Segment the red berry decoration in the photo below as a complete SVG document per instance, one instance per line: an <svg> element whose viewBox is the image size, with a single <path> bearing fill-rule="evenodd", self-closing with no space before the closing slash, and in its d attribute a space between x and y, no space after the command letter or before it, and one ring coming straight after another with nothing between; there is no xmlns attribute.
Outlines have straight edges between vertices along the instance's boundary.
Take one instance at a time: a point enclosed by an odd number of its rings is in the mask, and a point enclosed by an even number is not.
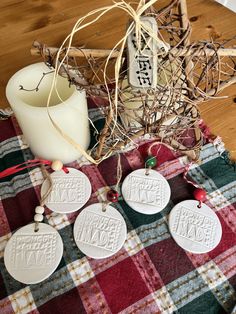
<svg viewBox="0 0 236 314"><path fill-rule="evenodd" d="M107 193L107 200L114 203L118 201L119 194L118 193L118 192L112 189L113 190L109 190Z"/></svg>
<svg viewBox="0 0 236 314"><path fill-rule="evenodd" d="M204 202L206 198L206 191L203 189L198 188L194 190L193 194L195 199L200 202Z"/></svg>

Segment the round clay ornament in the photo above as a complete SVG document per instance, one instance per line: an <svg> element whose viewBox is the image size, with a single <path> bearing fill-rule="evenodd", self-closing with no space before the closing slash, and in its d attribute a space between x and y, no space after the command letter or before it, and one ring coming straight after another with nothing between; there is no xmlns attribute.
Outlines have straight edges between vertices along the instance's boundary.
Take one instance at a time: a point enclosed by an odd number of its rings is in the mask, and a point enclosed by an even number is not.
<svg viewBox="0 0 236 314"><path fill-rule="evenodd" d="M38 231L35 233L35 222L19 229L15 232L7 243L4 253L4 262L7 270L13 278L25 284L36 284L48 278L57 268L61 260L63 252L63 242L58 232L54 228L47 224L43 223L38 223Z"/></svg>
<svg viewBox="0 0 236 314"><path fill-rule="evenodd" d="M124 199L129 206L134 210L140 213L148 215L154 214L159 212L165 208L169 201L171 192L170 187L167 181L161 174L154 170L149 169L147 173L147 169L138 169L129 174L125 179L122 185L122 194Z"/></svg>
<svg viewBox="0 0 236 314"><path fill-rule="evenodd" d="M72 168L67 168L69 172L67 174L63 170L52 172L54 173L50 174L52 181L52 190L45 202L45 205L51 210L58 213L70 213L78 210L86 204L91 195L91 190L92 190L90 182L87 176L82 172L76 169ZM50 186L47 178L43 183L41 189L41 197L46 194Z"/></svg>
<svg viewBox="0 0 236 314"><path fill-rule="evenodd" d="M96 259L100 259L109 257L113 255L120 250L124 243L127 237L127 229L126 224L122 215L112 206L106 204L105 211L102 210L104 205L101 203L95 203L83 209L76 219L74 226L74 238L77 245L80 250L86 255L92 258Z"/></svg>
<svg viewBox="0 0 236 314"><path fill-rule="evenodd" d="M203 203L199 207L199 202L195 200L186 200L179 203L171 210L169 217L169 229L172 236L178 245L187 251L198 254L206 253L214 249L219 243L221 239L222 235L222 229L221 224L219 219L212 209Z"/></svg>

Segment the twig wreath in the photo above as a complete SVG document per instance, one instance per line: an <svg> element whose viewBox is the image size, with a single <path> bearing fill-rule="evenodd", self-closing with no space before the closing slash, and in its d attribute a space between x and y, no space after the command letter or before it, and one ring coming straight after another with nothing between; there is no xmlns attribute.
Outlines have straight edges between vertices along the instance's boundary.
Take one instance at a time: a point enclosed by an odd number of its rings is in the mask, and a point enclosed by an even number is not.
<svg viewBox="0 0 236 314"><path fill-rule="evenodd" d="M198 108L199 103L214 97L226 87L236 82L236 49L232 48L234 43L234 38L223 42L209 42L203 41L190 43L191 29L187 13L186 0L173 0L166 6L158 9L154 8L154 4L158 4L158 0L147 1L141 0L135 5L120 1L109 6L97 9L78 19L71 32L63 42L60 48L49 47L36 41L31 50L32 55L41 55L47 64L55 68L53 83L51 89L56 88L56 79L59 74L65 77L79 89L86 90L87 95L95 99L101 98L107 105L100 108L105 119L105 124L97 143L89 154L63 132L48 112L51 121L57 130L74 146L78 149L92 162L97 163L127 147L130 143L136 145L135 142L138 137L148 134L175 150L186 154L191 160L198 160L200 150L203 144L203 138L199 126L200 116ZM72 42L76 33L101 19L106 14L111 14L115 8L123 11L127 16L129 23L127 30L122 39L118 41L112 50L77 48L72 46ZM132 61L129 54L127 44L129 40L133 41L136 50L135 55L151 56L156 64L156 81L154 85L150 83L148 73L147 62L139 62L140 67L144 77L139 77L140 87L135 87L130 84L129 73L132 69ZM155 19L157 26L156 32L144 22L146 17ZM195 137L194 143L189 144L187 140L190 135ZM150 41L154 43L155 51L151 48ZM51 94L50 92L47 106L49 106ZM61 91L57 91L59 97Z"/></svg>

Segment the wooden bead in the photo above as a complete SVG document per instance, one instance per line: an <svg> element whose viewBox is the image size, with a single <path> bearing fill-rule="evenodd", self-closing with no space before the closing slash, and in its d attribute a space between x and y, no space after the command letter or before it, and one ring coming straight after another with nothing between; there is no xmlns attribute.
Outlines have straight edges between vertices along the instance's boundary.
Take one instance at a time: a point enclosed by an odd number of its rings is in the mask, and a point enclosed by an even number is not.
<svg viewBox="0 0 236 314"><path fill-rule="evenodd" d="M63 164L60 160L56 160L52 162L51 167L54 171L59 171L63 168Z"/></svg>
<svg viewBox="0 0 236 314"><path fill-rule="evenodd" d="M44 217L42 214L35 214L34 217L34 221L37 222L42 222Z"/></svg>
<svg viewBox="0 0 236 314"><path fill-rule="evenodd" d="M37 206L35 209L35 213L38 214L43 214L44 212L44 207L42 206Z"/></svg>

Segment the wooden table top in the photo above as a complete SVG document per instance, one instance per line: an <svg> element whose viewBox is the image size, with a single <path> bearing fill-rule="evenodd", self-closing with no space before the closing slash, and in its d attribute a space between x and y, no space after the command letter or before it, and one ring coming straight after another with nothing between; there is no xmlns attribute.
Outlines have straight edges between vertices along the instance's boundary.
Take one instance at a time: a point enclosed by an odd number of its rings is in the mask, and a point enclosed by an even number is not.
<svg viewBox="0 0 236 314"><path fill-rule="evenodd" d="M0 36L1 43L0 58L1 69L0 82L0 94L1 100L0 107L4 107L9 106L5 97L5 88L8 80L19 69L27 65L41 60L41 58L30 56L30 48L34 39L52 46L59 46L62 41L72 28L77 19L93 9L112 4L112 0L98 0L94 1L90 0L68 0L66 1L54 0L29 1L3 0L0 3L0 23L1 27ZM222 40L236 36L236 14L219 4L213 0L187 0L189 15L193 30L192 41L205 39L208 40L215 39ZM220 135L223 139L233 158L236 159L236 86L234 85L225 90L221 95L227 95L228 99L215 99L202 104L200 107L203 119L209 126L214 134ZM127 20L125 16L116 11L110 15L106 15L101 21L90 27L89 32L85 31L75 38L74 45L80 46L85 45L90 48L111 48L114 42L122 33L126 27Z"/></svg>

